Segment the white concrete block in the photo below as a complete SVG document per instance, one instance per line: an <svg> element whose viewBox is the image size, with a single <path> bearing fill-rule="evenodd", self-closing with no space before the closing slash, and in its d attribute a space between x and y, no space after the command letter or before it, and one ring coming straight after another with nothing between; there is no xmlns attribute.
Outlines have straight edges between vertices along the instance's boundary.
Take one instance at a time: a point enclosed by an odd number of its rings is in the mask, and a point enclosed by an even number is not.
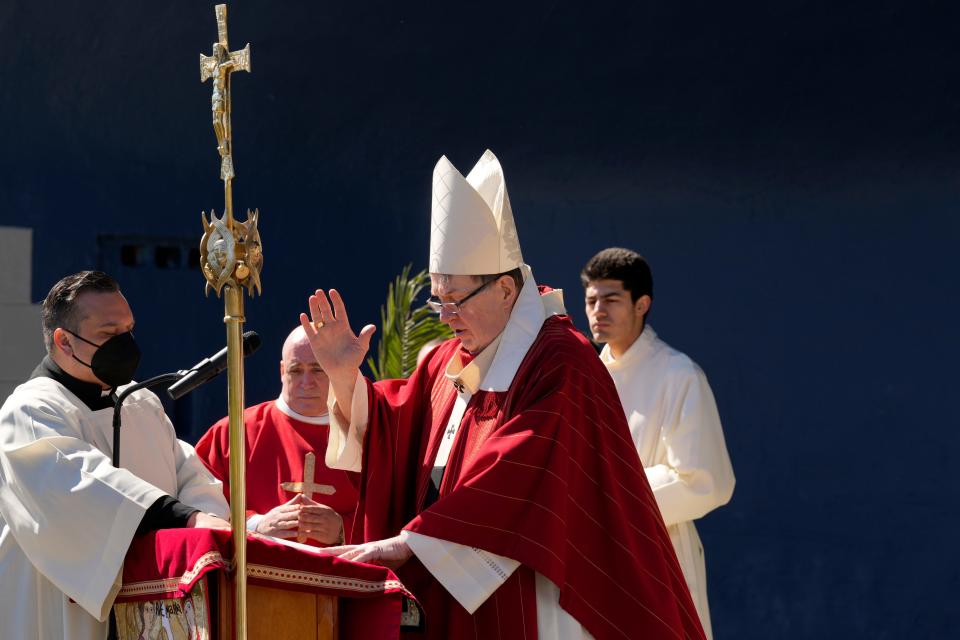
<svg viewBox="0 0 960 640"><path fill-rule="evenodd" d="M32 259L32 228L0 227L0 303L29 303L31 291Z"/></svg>
<svg viewBox="0 0 960 640"><path fill-rule="evenodd" d="M21 304L13 305L0 303L0 381L15 381L19 383L26 379L45 354L40 323L40 305Z"/></svg>

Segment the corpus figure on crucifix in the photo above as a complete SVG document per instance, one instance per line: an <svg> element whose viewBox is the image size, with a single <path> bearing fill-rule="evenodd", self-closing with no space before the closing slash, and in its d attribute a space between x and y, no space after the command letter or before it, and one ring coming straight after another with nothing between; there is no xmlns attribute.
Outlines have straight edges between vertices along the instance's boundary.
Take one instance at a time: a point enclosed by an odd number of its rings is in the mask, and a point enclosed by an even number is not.
<svg viewBox="0 0 960 640"><path fill-rule="evenodd" d="M314 357L302 328L298 327L288 337L283 345L280 366L282 389L279 398L245 409L244 416L246 435L246 487L247 529L268 535L321 545L333 544L350 536L358 495L356 487L360 474L329 469L323 464L322 457L327 445L329 426L327 407L328 377ZM197 443L197 453L207 466L224 484L224 491L229 501L229 437L227 420L223 419L214 425Z"/></svg>
<svg viewBox="0 0 960 640"><path fill-rule="evenodd" d="M201 82L212 78L213 88L211 101L213 124L218 143L218 150L222 158L221 177L225 181L233 178L233 171L231 141L230 74L236 71L250 71L250 49L249 44L242 50L231 52L227 41L226 10L225 5L218 5L216 9L218 25L218 42L214 43L211 56L200 55Z"/></svg>
<svg viewBox="0 0 960 640"><path fill-rule="evenodd" d="M229 53L224 46L216 42L213 46L213 56L216 61L216 70L213 75L212 108L213 124L218 143L218 150L221 156L229 155L228 141L226 137L226 98L228 73L233 65L229 57Z"/></svg>

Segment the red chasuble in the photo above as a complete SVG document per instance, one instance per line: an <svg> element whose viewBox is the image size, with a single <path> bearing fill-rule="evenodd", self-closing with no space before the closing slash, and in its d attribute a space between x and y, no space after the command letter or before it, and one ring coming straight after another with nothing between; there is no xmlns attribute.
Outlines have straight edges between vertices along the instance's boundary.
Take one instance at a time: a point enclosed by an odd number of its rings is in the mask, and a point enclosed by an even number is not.
<svg viewBox="0 0 960 640"><path fill-rule="evenodd" d="M271 401L245 409L244 420L246 428L246 506L248 517L253 513L262 514L294 497L297 493L282 489L281 482L303 482L305 455L312 452L316 457L314 483L333 486L336 491L333 495L314 493L311 498L336 510L343 518L345 539L349 542L358 494L359 474L326 468L324 458L330 426L303 422L287 416ZM228 419L224 418L216 423L198 442L196 448L197 454L214 475L223 482L225 494L229 502L229 436Z"/></svg>
<svg viewBox="0 0 960 640"><path fill-rule="evenodd" d="M460 343L455 338L438 347L409 379L369 383L369 426L365 438L362 488L354 539L376 540L394 536L402 529L482 549L519 561L522 565L472 616L413 558L397 573L424 606L428 638L537 638L534 570L560 588L560 605L598 639L619 638L667 639L704 638L699 620L632 440L614 384L595 352L564 315L547 318L506 393L478 391L471 399L455 439L437 501L424 509L430 473L456 395L443 370Z"/></svg>

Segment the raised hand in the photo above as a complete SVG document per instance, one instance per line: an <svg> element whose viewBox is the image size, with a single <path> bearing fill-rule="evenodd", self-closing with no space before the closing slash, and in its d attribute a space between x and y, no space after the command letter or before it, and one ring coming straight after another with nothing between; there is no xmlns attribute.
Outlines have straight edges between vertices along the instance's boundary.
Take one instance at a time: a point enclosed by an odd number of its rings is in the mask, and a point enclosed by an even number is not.
<svg viewBox="0 0 960 640"><path fill-rule="evenodd" d="M323 290L319 289L308 300L310 316L300 313L300 322L305 332L317 361L335 384L339 383L352 385L369 348L370 340L376 329L374 325L365 325L358 336L353 333L341 295L334 289L329 290L329 299Z"/></svg>

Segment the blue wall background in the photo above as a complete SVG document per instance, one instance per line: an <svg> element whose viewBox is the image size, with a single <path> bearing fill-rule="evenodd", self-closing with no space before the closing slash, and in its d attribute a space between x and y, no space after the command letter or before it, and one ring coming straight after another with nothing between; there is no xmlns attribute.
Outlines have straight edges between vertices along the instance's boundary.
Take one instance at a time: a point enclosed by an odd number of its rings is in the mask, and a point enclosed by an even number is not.
<svg viewBox="0 0 960 640"><path fill-rule="evenodd" d="M355 326L376 321L387 283L408 262L426 266L431 166L444 153L465 172L487 146L495 150L505 167L525 255L541 282L563 287L575 322L585 328L577 272L602 246L625 245L643 252L652 262L658 291L652 323L663 337L704 366L718 399L739 484L733 502L702 521L716 638L943 638L957 634L960 564L953 538L959 524L960 481L953 468L960 439L954 401L960 343L955 336L960 146L960 10L946 2L514 3L484 3L392 2L342 3L237 1L230 4L231 45L252 44L253 73L234 77L235 206L259 207L266 254L263 298L248 301L248 327L261 332L265 347L246 362L249 404L275 396L280 345L313 288L337 286L346 297ZM141 267L122 266L118 246L193 246L200 240L200 211L223 207L207 85L199 84L198 57L216 38L213 3L191 1L67 3L7 0L0 11L0 224L35 228L33 298L39 301L59 276L99 265L118 276L135 311L145 354L140 376L185 367L223 345L222 302L202 297L202 277L188 268L159 268L148 252ZM184 436L192 440L225 410L225 382L219 379L171 410Z"/></svg>

